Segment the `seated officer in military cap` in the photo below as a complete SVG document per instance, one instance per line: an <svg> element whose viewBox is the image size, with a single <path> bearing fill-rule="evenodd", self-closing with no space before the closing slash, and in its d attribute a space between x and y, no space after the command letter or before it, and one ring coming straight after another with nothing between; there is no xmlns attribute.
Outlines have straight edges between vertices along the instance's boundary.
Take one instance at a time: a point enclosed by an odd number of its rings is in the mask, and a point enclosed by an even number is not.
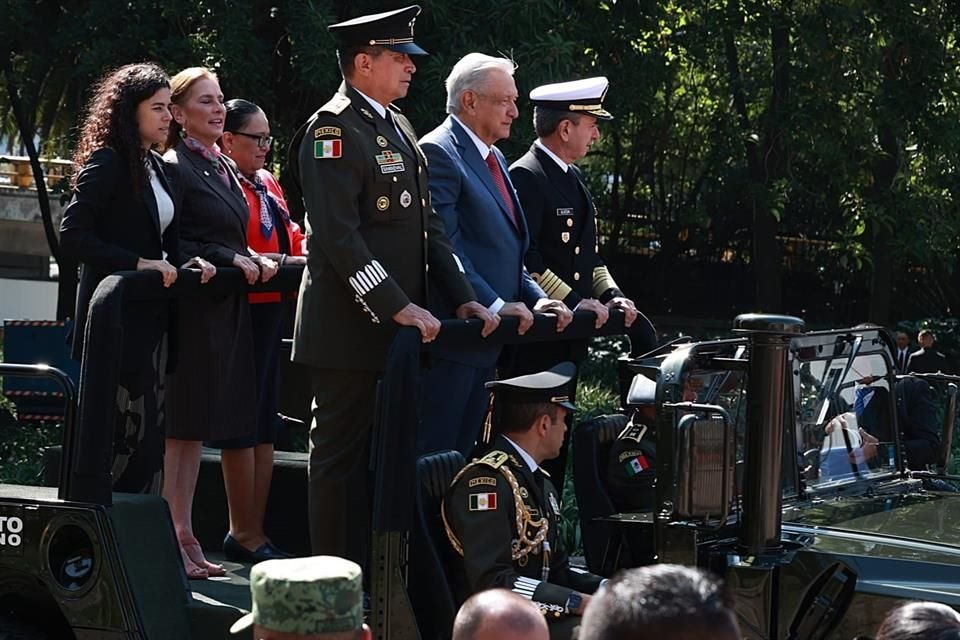
<svg viewBox="0 0 960 640"><path fill-rule="evenodd" d="M309 253L298 300L292 359L309 367L314 401L309 468L310 531L313 553L348 557L358 562L365 562L365 543L369 538L368 466L370 435L376 385L384 369L389 346L400 325L417 327L424 343L435 339L441 324L427 309L427 268L457 318L479 317L484 320L483 336L494 330L499 320L478 302L451 248L439 216L432 209L425 161L412 126L391 102L405 96L416 68L411 56L426 53L414 42L413 28L421 7L415 6L362 17L331 25L344 81L337 92L297 133L291 147L291 163L303 192Z"/></svg>
<svg viewBox="0 0 960 640"><path fill-rule="evenodd" d="M612 119L611 114L602 107L609 83L603 76L536 87L529 96L534 108L533 120L537 137L526 154L511 165L510 172L529 230L530 243L525 258L526 267L548 297L562 301L571 309L592 311L598 328L606 322L610 309L621 309L625 314L625 324L630 330L635 352L645 352L656 346L656 334L652 325L618 287L599 254L596 224L596 207L579 168L573 164L584 157L599 138L598 121ZM519 346L513 365L505 372L508 376L543 370L563 361L581 362L587 355L587 341L536 343ZM559 457L546 466L562 486L567 450L565 445ZM571 396L575 398L576 383L575 379Z"/></svg>
<svg viewBox="0 0 960 640"><path fill-rule="evenodd" d="M261 640L371 640L371 631L363 621L363 603L361 569L357 564L345 559L331 556L316 556L306 558L271 560L259 563L251 569L250 580L252 610L231 626L231 633L235 634L253 627L253 639Z"/></svg>
<svg viewBox="0 0 960 640"><path fill-rule="evenodd" d="M570 566L560 535L561 508L558 491L539 464L557 455L566 430L564 419L568 411L577 410L569 398L569 384L576 367L567 361L546 372L486 383L493 390L497 432L490 453L466 466L455 478L442 504L442 515L450 543L462 560L453 570L454 587L461 601L474 592L497 587L508 589L538 604L551 626L551 637L569 637L570 632L603 578Z"/></svg>

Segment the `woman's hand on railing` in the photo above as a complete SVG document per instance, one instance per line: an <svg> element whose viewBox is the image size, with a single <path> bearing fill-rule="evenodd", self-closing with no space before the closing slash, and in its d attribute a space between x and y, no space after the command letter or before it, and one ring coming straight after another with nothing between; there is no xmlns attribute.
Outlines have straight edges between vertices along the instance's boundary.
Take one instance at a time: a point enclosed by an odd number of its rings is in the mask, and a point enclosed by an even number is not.
<svg viewBox="0 0 960 640"><path fill-rule="evenodd" d="M255 284L260 277L260 269L257 263L249 257L236 253L232 262L233 266L240 268L247 283L251 285Z"/></svg>
<svg viewBox="0 0 960 640"><path fill-rule="evenodd" d="M261 281L265 283L273 277L278 272L279 266L277 262L263 255L256 255L253 259L259 266Z"/></svg>
<svg viewBox="0 0 960 640"><path fill-rule="evenodd" d="M198 256L195 256L183 264L181 268L201 271L200 272L200 281L202 285L210 281L216 274L216 267L208 261Z"/></svg>
<svg viewBox="0 0 960 640"><path fill-rule="evenodd" d="M158 260L138 258L136 269L139 271L152 270L157 271L161 274L164 287L169 287L176 281L178 273L176 268L165 260L162 259Z"/></svg>

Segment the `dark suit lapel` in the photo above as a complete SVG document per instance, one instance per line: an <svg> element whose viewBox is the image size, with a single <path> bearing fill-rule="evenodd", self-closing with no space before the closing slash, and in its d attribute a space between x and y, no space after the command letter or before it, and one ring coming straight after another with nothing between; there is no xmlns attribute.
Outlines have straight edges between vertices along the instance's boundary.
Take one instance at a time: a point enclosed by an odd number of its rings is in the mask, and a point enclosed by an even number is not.
<svg viewBox="0 0 960 640"><path fill-rule="evenodd" d="M188 148L181 141L182 156L187 158L199 178L204 182L228 204L231 210L242 222L245 229L249 214L246 201L240 190L238 182L228 163L225 163L230 184L229 188L214 169L210 162Z"/></svg>
<svg viewBox="0 0 960 640"><path fill-rule="evenodd" d="M152 227L156 234L156 239L161 240L161 233L158 207L152 183L149 178L149 172L148 172L146 185L142 191L141 196L153 223ZM170 195L170 191L163 176L163 172L148 151L147 161L163 187Z"/></svg>
<svg viewBox="0 0 960 640"><path fill-rule="evenodd" d="M482 157L473 140L461 125L450 117L449 124L455 143L459 150L462 158L494 198L511 228L517 229L511 219L509 211L494 181L489 168ZM518 203L514 202L515 211L519 217L522 213ZM506 168L500 163L506 180L508 175ZM490 153L496 153L492 149Z"/></svg>

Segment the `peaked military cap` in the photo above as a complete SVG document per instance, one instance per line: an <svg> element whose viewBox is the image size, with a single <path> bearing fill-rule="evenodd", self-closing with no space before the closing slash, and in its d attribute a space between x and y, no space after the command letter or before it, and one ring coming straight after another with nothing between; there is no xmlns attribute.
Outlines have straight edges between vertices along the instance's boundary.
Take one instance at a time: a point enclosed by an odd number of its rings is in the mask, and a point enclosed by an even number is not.
<svg viewBox="0 0 960 640"><path fill-rule="evenodd" d="M427 55L426 51L414 43L414 23L421 10L420 5L412 5L401 9L358 17L329 26L328 29L335 38L339 49L358 46L383 46L396 52L414 55Z"/></svg>
<svg viewBox="0 0 960 640"><path fill-rule="evenodd" d="M607 78L602 76L573 81L543 85L531 90L529 97L531 101L536 107L587 114L603 120L609 120L614 117L604 109L602 104L609 86Z"/></svg>
<svg viewBox="0 0 960 640"><path fill-rule="evenodd" d="M569 384L576 372L576 365L571 362L563 362L546 371L512 378L488 382L485 386L496 394L497 402L503 402L516 404L535 403L553 403L575 412L578 408L571 402Z"/></svg>
<svg viewBox="0 0 960 640"><path fill-rule="evenodd" d="M250 573L250 586L252 598L252 610L232 625L230 633L238 633L256 624L272 631L305 635L342 632L360 629L363 623L362 588L361 567L354 562L334 556L315 556L315 557L269 560L254 565Z"/></svg>

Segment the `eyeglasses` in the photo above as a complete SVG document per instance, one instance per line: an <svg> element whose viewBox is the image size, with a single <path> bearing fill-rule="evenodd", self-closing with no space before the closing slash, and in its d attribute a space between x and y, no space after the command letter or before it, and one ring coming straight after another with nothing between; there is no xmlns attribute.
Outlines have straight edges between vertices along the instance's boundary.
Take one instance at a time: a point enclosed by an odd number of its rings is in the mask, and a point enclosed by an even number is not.
<svg viewBox="0 0 960 640"><path fill-rule="evenodd" d="M231 131L236 135L240 135L255 140L258 147L261 148L267 148L271 146L274 140L274 136L265 136L236 131Z"/></svg>

